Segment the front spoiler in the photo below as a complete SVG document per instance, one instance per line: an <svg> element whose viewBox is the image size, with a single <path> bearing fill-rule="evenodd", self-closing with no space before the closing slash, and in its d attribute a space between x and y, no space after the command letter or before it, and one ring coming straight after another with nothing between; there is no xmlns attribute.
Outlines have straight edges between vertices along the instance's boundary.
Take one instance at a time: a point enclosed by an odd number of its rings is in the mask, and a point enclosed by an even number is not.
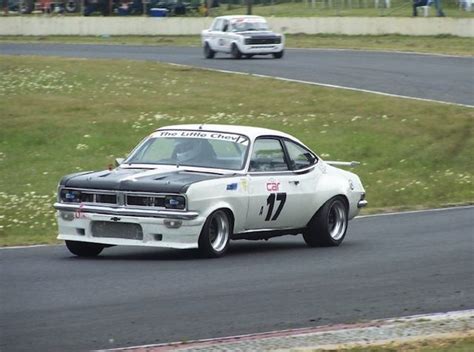
<svg viewBox="0 0 474 352"><path fill-rule="evenodd" d="M187 211L152 210L121 207L113 207L79 204L75 204L55 203L54 208L59 211L63 211L85 213L92 213L109 215L128 216L148 217L157 218L191 220L195 219L199 216L199 212Z"/></svg>

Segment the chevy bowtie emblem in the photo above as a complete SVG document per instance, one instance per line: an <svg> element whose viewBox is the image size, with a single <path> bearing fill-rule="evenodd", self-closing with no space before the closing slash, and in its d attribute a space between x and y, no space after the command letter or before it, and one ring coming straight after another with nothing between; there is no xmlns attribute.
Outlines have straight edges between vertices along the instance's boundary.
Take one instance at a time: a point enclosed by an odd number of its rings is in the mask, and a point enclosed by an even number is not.
<svg viewBox="0 0 474 352"><path fill-rule="evenodd" d="M121 218L117 217L113 217L109 220L116 222L121 220Z"/></svg>

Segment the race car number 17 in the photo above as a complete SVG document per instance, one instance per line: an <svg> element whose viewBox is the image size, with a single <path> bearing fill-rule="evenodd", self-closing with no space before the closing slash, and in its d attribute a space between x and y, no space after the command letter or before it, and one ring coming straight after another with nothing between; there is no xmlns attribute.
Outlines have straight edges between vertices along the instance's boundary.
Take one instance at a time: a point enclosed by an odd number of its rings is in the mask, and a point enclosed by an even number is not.
<svg viewBox="0 0 474 352"><path fill-rule="evenodd" d="M277 219L281 212L285 204L287 195L286 194L286 193L281 192L283 193L272 193L268 196L267 201L268 210L265 219L265 221L274 221ZM274 207L276 201L280 202L279 203L278 207L275 213L272 215Z"/></svg>

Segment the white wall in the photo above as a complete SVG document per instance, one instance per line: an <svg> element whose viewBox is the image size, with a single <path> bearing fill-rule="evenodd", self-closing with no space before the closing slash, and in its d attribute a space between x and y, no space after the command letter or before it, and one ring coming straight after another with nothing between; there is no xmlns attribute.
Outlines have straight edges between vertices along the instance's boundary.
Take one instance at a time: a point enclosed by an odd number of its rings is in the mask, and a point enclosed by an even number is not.
<svg viewBox="0 0 474 352"><path fill-rule="evenodd" d="M185 18L173 17L169 18L151 17L71 17L47 16L41 17L20 16L16 17L0 17L0 35L176 35L199 34L201 30L208 27L212 18ZM398 18L382 17L378 18L348 17L327 17L325 18L268 18L272 29L289 34L301 33L312 34L324 33L329 34L345 34L349 35L364 34L374 35L385 34L428 35L448 34L456 36L469 37L474 37L474 18L459 19L430 17L422 18Z"/></svg>

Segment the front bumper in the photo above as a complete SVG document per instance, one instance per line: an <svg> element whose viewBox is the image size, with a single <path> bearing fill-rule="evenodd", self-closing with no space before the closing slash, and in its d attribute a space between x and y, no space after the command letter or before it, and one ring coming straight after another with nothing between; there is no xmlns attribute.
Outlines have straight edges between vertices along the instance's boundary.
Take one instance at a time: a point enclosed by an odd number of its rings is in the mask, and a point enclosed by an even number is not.
<svg viewBox="0 0 474 352"><path fill-rule="evenodd" d="M241 44L239 48L242 53L245 54L252 54L256 55L261 54L269 54L281 52L284 48L284 44L248 44L250 45Z"/></svg>
<svg viewBox="0 0 474 352"><path fill-rule="evenodd" d="M205 218L199 216L198 212L156 211L144 209L113 208L100 206L56 203L58 227L59 231L58 239L114 245L125 245L185 249L198 247L198 240ZM131 227L134 231L130 232Z"/></svg>

